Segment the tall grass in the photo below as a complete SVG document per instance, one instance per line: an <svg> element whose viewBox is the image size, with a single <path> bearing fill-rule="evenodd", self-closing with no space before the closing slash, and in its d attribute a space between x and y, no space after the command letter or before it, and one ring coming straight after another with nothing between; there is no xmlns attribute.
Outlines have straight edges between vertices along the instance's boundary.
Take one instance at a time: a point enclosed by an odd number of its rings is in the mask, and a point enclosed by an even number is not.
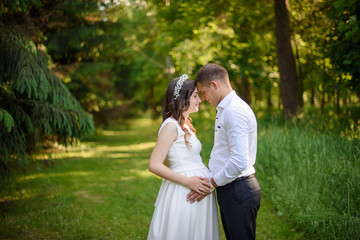
<svg viewBox="0 0 360 240"><path fill-rule="evenodd" d="M360 157L359 141L349 141L343 138L310 132L295 126L282 128L270 127L262 130L259 139L257 168L263 181L263 190L271 196L280 214L287 214L298 223L301 229L306 229L311 237L330 239L360 239L359 215L360 211L360 169L358 161Z"/></svg>
<svg viewBox="0 0 360 240"><path fill-rule="evenodd" d="M279 215L284 215L291 219L298 228L305 231L306 238L313 239L360 239L360 167L359 112L359 108L344 109L341 115L337 115L330 107L321 115L317 109L308 109L292 121L284 122L281 117L281 113L276 111L256 111L258 122L258 150L256 168L259 181L263 192L273 203ZM214 139L205 136L211 135L212 129L200 129L208 124L201 123L198 127L199 134L206 146ZM210 149L205 149L204 158L207 159L210 154ZM208 116L210 120L214 116Z"/></svg>

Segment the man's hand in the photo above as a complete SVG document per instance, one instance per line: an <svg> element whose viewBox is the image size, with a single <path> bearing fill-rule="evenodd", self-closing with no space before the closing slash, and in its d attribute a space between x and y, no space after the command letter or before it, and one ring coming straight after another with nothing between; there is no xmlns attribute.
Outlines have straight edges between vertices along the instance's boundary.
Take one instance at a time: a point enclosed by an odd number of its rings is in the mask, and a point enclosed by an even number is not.
<svg viewBox="0 0 360 240"><path fill-rule="evenodd" d="M199 202L204 198L210 193L214 190L213 187L218 187L218 186L212 177L210 180L209 178L209 183L211 183L212 187L211 191L210 191L206 194L205 195L203 194L198 193L192 190L187 196L187 202L188 200L191 204L192 203L196 201Z"/></svg>
<svg viewBox="0 0 360 240"><path fill-rule="evenodd" d="M199 202L209 194L211 192L208 192L205 196L204 194L200 194L192 190L187 196L187 201L191 203L194 203L195 201Z"/></svg>

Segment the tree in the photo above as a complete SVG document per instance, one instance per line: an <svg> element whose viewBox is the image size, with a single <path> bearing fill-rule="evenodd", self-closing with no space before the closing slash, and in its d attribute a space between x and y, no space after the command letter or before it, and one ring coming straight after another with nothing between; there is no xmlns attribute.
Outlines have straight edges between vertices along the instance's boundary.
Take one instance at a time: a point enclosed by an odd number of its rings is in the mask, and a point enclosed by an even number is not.
<svg viewBox="0 0 360 240"><path fill-rule="evenodd" d="M277 53L278 63L280 75L280 91L283 107L283 113L285 118L290 118L296 114L298 109L297 84L297 79L295 62L290 39L290 30L288 12L286 5L285 0L275 0L275 16L276 28L275 33L277 41Z"/></svg>
<svg viewBox="0 0 360 240"><path fill-rule="evenodd" d="M193 75L203 65L209 62L218 62L228 70L233 86L243 99L251 104L256 101L262 101L261 96L263 91L269 92L272 84L267 76L274 70L272 61L274 53L273 42L269 34L272 30L271 16L273 15L273 7L265 1L255 1L251 2L242 0L234 1L177 1L166 4L162 1L151 1L159 27L167 39L161 39L168 42L170 53L177 72L185 72ZM194 17L199 21L193 21Z"/></svg>
<svg viewBox="0 0 360 240"><path fill-rule="evenodd" d="M0 22L0 51L1 55L0 64L0 140L0 175L5 176L9 174L9 165L13 163L19 166L26 165L31 157L45 140L57 141L66 145L71 143L93 132L94 126L91 115L83 111L77 100L73 97L65 86L49 67L50 58L36 47L33 41L13 30L6 27Z"/></svg>
<svg viewBox="0 0 360 240"><path fill-rule="evenodd" d="M328 12L328 17L332 25L332 27L328 35L326 56L330 57L332 63L335 67L335 70L338 75L338 80L337 89L341 88L341 84L349 88L359 96L360 96L360 2L355 0L339 0L333 2Z"/></svg>
<svg viewBox="0 0 360 240"><path fill-rule="evenodd" d="M61 75L70 90L86 110L96 116L97 123L107 123L109 115L104 113L99 113L103 109L120 105L127 105L127 98L132 88L126 80L129 77L124 69L126 66L124 54L125 45L123 24L119 22L125 19L117 13L123 10L123 6L118 6L109 1L106 3L95 0L75 1L63 0L48 20L49 27L43 30L45 38L43 42L56 65L55 70L57 74ZM118 72L122 72L121 76Z"/></svg>
<svg viewBox="0 0 360 240"><path fill-rule="evenodd" d="M152 110L153 118L158 117L159 113L158 105L160 105L163 97L163 90L168 80L168 70L165 63L166 53L162 51L162 44L158 40L159 32L154 23L153 17L148 10L145 1L138 1L127 4L116 1L100 1L92 0L82 1L64 0L52 18L53 24L59 26L44 33L48 39L44 42L57 65L56 71L64 76L67 85L85 109L93 114L96 123L105 125L111 120L125 115L136 114L148 108ZM66 24L58 24L59 20Z"/></svg>
<svg viewBox="0 0 360 240"><path fill-rule="evenodd" d="M0 5L0 51L1 55L0 68L0 161L1 175L6 177L10 172L10 166L25 166L36 152L46 143L55 141L67 145L73 143L94 132L94 123L91 115L85 112L66 86L53 71L54 65L51 58L46 52L46 48L42 43L45 37L42 32L56 25L51 25L48 21L62 2L47 0L17 0L13 1L3 1Z"/></svg>
<svg viewBox="0 0 360 240"><path fill-rule="evenodd" d="M289 13L291 21L292 42L295 50L296 62L298 73L298 78L299 86L298 91L299 105L303 107L304 101L304 93L309 96L310 104L314 107L316 100L316 94L322 97L326 89L328 89L332 78L324 78L325 73L326 74L331 77L331 67L323 62L328 62L325 57L322 50L323 49L327 30L329 26L326 16L327 7L324 2L302 1L296 0L291 2L289 9ZM324 98L320 98L320 101L323 102Z"/></svg>

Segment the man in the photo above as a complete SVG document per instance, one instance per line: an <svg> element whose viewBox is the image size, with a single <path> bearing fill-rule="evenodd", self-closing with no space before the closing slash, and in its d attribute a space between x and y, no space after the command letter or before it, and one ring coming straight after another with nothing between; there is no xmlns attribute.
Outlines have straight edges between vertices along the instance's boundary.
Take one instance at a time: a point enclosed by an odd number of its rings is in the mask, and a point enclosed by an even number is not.
<svg viewBox="0 0 360 240"><path fill-rule="evenodd" d="M227 239L255 239L257 210L260 208L261 190L255 177L255 170L254 165L256 160L257 142L257 124L255 115L249 105L238 96L232 88L229 79L226 69L216 64L207 64L200 69L197 74L195 80L199 92L202 96L203 100L207 100L212 106L216 106L217 115L215 122L215 130L214 143L209 162L209 166L211 174L210 182L216 188L218 203L220 207L221 218ZM187 196L189 202L201 201L204 196L191 191Z"/></svg>

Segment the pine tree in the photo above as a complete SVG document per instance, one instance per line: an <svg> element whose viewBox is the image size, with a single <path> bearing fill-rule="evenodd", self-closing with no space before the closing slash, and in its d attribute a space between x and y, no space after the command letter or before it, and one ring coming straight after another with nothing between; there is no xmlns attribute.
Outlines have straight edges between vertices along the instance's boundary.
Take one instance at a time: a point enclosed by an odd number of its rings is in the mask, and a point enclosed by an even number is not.
<svg viewBox="0 0 360 240"><path fill-rule="evenodd" d="M94 131L94 124L91 115L85 112L63 83L49 67L51 61L50 57L38 49L32 40L9 28L0 23L0 143L0 175L7 176L10 172L9 166L12 162L19 166L23 166L27 164L43 141L50 138L63 144L71 144Z"/></svg>

